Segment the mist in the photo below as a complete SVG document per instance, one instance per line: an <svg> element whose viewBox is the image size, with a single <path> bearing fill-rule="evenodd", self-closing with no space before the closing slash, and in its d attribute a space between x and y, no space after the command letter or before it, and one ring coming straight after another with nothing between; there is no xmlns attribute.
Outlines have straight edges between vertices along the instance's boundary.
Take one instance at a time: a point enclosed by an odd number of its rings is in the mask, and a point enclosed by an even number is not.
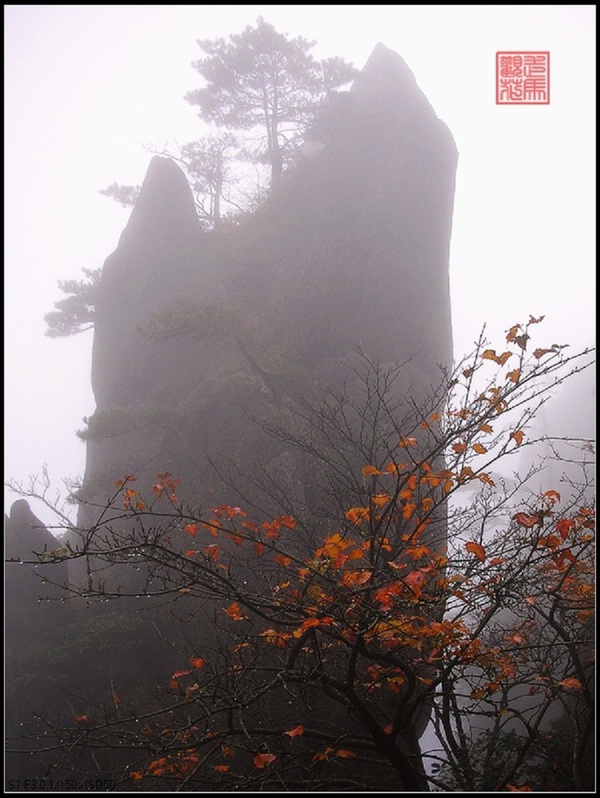
<svg viewBox="0 0 600 798"><path fill-rule="evenodd" d="M438 115L451 129L459 151L450 261L454 347L457 358L469 352L484 323L495 337L530 314L546 314L545 331L551 341L584 347L594 341L594 105L594 9L588 6L436 8L433 17L427 9L356 6L346 10L343 31L338 29L336 7L303 8L301 16L286 8L243 6L186 9L164 6L115 8L6 6L5 11L6 78L5 179L6 206L5 289L5 470L7 477L23 481L47 464L54 482L83 476L85 452L75 434L94 407L90 386L91 333L55 342L46 338L43 317L60 297L58 279L80 279L82 267L99 268L115 247L130 212L97 192L111 183L141 184L151 156L143 146L194 140L202 131L201 122L182 96L199 83L190 63L200 55L195 39L222 36L253 22L261 12L278 28L316 40L318 57L340 54L360 68L378 40L404 56ZM548 106L499 107L494 104L494 51L521 48L552 51L552 103Z"/></svg>
<svg viewBox="0 0 600 798"><path fill-rule="evenodd" d="M518 679L505 694L536 725L548 710L515 663L497 673L508 639L525 646L525 625L546 647L557 689L574 690L572 723L588 722L588 615L581 612L579 649L536 616L553 618L560 588L538 577L550 557L557 572L579 559L582 596L588 589L595 391L591 348L594 338L593 108L594 12L591 7L348 7L341 28L337 7L210 6L198 7L7 6L6 30L5 467L10 596L9 610L11 716L35 711L36 691L18 711L19 691L43 648L51 652L48 679L59 685L44 710L61 719L59 746L82 731L86 739L76 777L92 771L97 732L116 753L114 763L98 766L112 790L145 779L181 778L217 789L237 778L218 757L199 782L197 748L216 735L242 752L240 786L268 785L273 772L306 789L320 789L315 762L332 759L342 788L370 783L368 758L357 762L345 739L376 753L382 785L426 791L432 777L431 726L445 693L427 694L434 675L445 685L439 650L408 642L455 623L456 641L490 650L452 678L474 702L497 693L500 676ZM281 132L260 137L242 91L226 114L227 95L199 91L201 42L253 27L262 46L276 30L315 41L314 58L343 58L322 71L323 89L299 92L307 107ZM495 52L549 51L552 99L546 104L496 104ZM156 734L151 714L178 700L200 714L175 730L191 747L154 747L166 756L133 763L119 749L139 704L148 709L148 736ZM59 284L103 269L89 293L94 329L67 336L83 324L64 310ZM446 762L462 787L487 785L485 773L462 777L451 731L438 726L435 740L447 734ZM141 187L133 208L123 208L100 192L112 183ZM528 560L530 530L539 527L538 570ZM454 570L461 587L440 598L426 589L447 590L446 568ZM98 678L93 707L84 697L88 673ZM504 563L519 571L520 604L507 598L516 583ZM321 752L309 735L311 726L334 746ZM224 121L239 134L238 141L215 137ZM503 591L490 588L483 567L495 568ZM281 658L279 680L256 687ZM11 760L16 780L30 778L18 757ZM365 704L353 692L364 664ZM50 767L41 747L29 771ZM482 619L484 634L470 641L472 619ZM366 595L364 630L354 619ZM397 700L411 722L389 714ZM547 776L529 761L532 784ZM243 658L246 645L259 653L252 666ZM234 699L240 726L226 714ZM244 692L227 691L239 676ZM68 580L70 603L59 589Z"/></svg>

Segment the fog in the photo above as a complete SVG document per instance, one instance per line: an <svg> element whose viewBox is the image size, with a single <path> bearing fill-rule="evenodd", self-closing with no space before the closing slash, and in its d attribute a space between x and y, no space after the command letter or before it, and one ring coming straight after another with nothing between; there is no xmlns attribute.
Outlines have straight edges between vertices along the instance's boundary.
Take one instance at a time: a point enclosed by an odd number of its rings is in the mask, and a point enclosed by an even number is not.
<svg viewBox="0 0 600 798"><path fill-rule="evenodd" d="M317 40L314 54L319 58L340 55L360 69L378 41L403 56L439 117L450 127L459 151L450 267L455 354L469 352L484 322L495 342L512 324L545 314L539 343L569 343L574 349L592 343L595 332L594 182L595 107L595 6L346 6L341 16L338 6L6 6L5 12L5 477L23 481L46 465L57 488L62 478L83 475L85 448L74 432L95 409L90 386L91 332L69 339L52 340L44 336L44 316L61 296L56 281L81 277L81 268L97 269L115 248L130 213L97 192L111 183L141 184L151 156L144 146L193 141L204 129L183 95L201 84L190 63L201 55L195 40L229 36L262 16L279 30ZM548 106L496 106L494 58L497 50L548 50L551 58L551 100ZM42 506L32 505L42 520L52 520ZM4 499L9 505L16 497L8 491Z"/></svg>

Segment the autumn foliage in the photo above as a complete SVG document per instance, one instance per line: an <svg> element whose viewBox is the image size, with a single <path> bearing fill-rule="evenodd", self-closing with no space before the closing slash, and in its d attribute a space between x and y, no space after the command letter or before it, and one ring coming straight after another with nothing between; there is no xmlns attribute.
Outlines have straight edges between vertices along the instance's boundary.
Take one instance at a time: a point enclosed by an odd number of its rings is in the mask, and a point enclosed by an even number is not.
<svg viewBox="0 0 600 798"><path fill-rule="evenodd" d="M400 429L383 456L361 465L362 501L346 508L313 545L299 545L315 536L309 520L284 513L267 518L238 505L219 505L204 513L178 501L179 481L163 472L147 487L130 474L117 481L102 530L55 559L86 557L110 565L134 563L148 572L144 594L198 613L220 631L216 637L188 634L189 650L176 671L165 673L161 694L150 705L126 716L116 701L109 717L83 705L71 729L61 729L62 747L116 748L128 740L136 741L120 783L132 789L301 789L526 790L539 783L550 717L571 725L571 771L544 783L549 790L584 783L582 771L593 732L594 509L586 486L552 484L542 491L529 491L498 476L498 462L527 448L541 382L551 374L560 379L578 364L556 345L527 352L532 329L542 318L533 318L510 329L500 355L481 340L474 355L444 385L445 404L418 415L409 429ZM97 588L98 598L119 598L123 592L106 585ZM498 764L496 751L510 739L505 758Z"/></svg>

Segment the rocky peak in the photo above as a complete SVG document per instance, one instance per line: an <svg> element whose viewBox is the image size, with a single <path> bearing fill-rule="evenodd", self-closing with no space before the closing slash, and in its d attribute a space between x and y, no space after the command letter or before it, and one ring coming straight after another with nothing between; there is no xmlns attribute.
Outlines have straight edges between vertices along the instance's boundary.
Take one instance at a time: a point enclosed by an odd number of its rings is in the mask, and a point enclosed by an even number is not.
<svg viewBox="0 0 600 798"><path fill-rule="evenodd" d="M179 167L169 158L154 156L150 163L137 201L133 209L128 223L120 239L120 245L136 242L141 237L163 246L179 240L182 234L189 234L190 229L194 230L199 227L192 192L185 176Z"/></svg>
<svg viewBox="0 0 600 798"><path fill-rule="evenodd" d="M33 513L28 502L24 499L19 499L11 505L10 516L6 518L5 533L5 552L7 558L31 558L33 551L51 550L61 545L57 538L50 532L39 518Z"/></svg>

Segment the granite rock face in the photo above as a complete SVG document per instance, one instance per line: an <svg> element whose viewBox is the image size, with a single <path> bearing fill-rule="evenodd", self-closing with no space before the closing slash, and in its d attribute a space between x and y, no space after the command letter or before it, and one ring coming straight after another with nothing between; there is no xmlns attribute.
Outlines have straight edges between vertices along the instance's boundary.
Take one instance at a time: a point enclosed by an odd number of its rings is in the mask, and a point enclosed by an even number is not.
<svg viewBox="0 0 600 798"><path fill-rule="evenodd" d="M440 381L440 366L450 365L452 347L448 263L457 152L450 131L436 116L401 57L379 44L348 93L336 95L318 119L298 161L259 210L235 224L226 224L208 233L201 230L187 182L175 163L159 156L152 160L138 201L117 248L104 267L97 310L92 371L97 409L88 429L86 492L96 498L106 495L115 478L130 472L149 479L166 469L180 477L191 499L203 503L233 501L227 480L216 474L214 463L235 462L238 473L287 458L296 484L303 482L303 463L249 419L268 425L278 424L299 397L314 396L345 378L342 363L353 363L357 347L379 363L406 362L401 389L417 403ZM166 309L189 334L160 338L147 335L154 314ZM206 329L207 313L213 328L198 334L198 306Z"/></svg>

